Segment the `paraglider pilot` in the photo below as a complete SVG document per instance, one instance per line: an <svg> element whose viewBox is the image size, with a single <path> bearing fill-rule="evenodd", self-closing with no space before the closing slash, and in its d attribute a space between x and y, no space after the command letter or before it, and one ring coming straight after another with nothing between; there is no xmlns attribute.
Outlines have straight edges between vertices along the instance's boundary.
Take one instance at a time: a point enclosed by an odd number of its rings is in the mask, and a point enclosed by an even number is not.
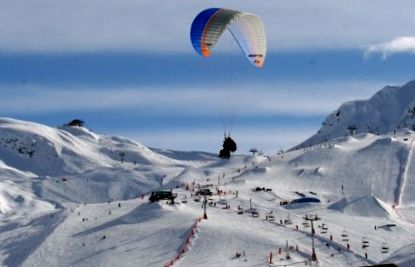
<svg viewBox="0 0 415 267"><path fill-rule="evenodd" d="M235 152L237 150L237 146L235 142L229 135L227 136L225 135L223 143L223 147L221 151L220 149L219 156L220 158L225 159L229 159L231 155L231 152Z"/></svg>

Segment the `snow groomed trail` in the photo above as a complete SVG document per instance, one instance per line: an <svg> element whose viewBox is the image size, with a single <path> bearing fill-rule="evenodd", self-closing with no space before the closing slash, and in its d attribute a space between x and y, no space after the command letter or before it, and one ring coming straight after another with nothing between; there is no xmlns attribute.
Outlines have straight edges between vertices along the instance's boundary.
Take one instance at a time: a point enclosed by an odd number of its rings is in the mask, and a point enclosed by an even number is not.
<svg viewBox="0 0 415 267"><path fill-rule="evenodd" d="M311 233L305 230L297 230L294 225L286 225L267 221L262 218L255 218L250 215L237 215L236 210L228 209L224 209L217 207L208 209L209 219L205 221L191 249L179 263L178 266L201 266L204 264L209 264L206 266L263 266L268 264L267 258L270 252L274 251L274 266L291 266L303 263L309 259L310 253L310 241ZM350 247L348 247L340 241L341 237L337 235L332 242L327 236L315 234L316 246L319 262L319 266L358 266L374 264L378 261L364 258L361 253L353 249L358 247L354 241ZM284 256L277 253L278 249L284 249L286 240L289 241L290 247L295 246L299 246L299 251L290 251L292 260L283 264L281 260ZM236 252L246 256L236 257ZM338 264L333 265L334 261Z"/></svg>
<svg viewBox="0 0 415 267"><path fill-rule="evenodd" d="M274 251L276 256L278 249L284 249L286 240L293 246L299 247L299 251L291 251L292 259L284 264L288 266L294 263L301 263L308 262L311 254L310 243L311 234L305 231L299 230L289 226L253 217L247 213L243 215L238 215L235 210L218 208L209 208L209 219L203 223L203 228L201 228L195 241L192 245L191 250L178 262L178 266L211 266L262 266L268 263L266 256L269 252ZM346 248L346 246L319 235L315 235L317 253L319 254L320 266L330 266L328 262L338 261L340 266L355 266L352 264L373 264L375 261L368 260L351 249Z"/></svg>
<svg viewBox="0 0 415 267"><path fill-rule="evenodd" d="M396 206L399 207L402 203L404 191L408 180L408 171L410 167L410 165L412 161L414 147L415 139L414 137L411 137L411 141L408 147L410 147L408 149L407 156L402 162L403 167L400 167L403 169L398 180L398 185L396 197Z"/></svg>
<svg viewBox="0 0 415 267"><path fill-rule="evenodd" d="M116 203L92 204L76 206L67 208L67 216L59 224L53 232L47 236L46 240L31 253L21 266L126 266L161 266L176 255L176 250L194 221L195 214L186 210L179 211L180 207L175 207L163 204L149 204L147 199L135 199Z"/></svg>
<svg viewBox="0 0 415 267"><path fill-rule="evenodd" d="M409 146L409 150L407 154L408 154L405 160L403 161L405 165L400 179L398 179L399 183L397 189L396 204L394 207L395 212L398 217L403 221L410 224L415 225L415 221L404 214L406 213L402 211L402 206L404 194L409 177L409 168L410 170L412 160L415 141L415 137L411 137L411 142Z"/></svg>
<svg viewBox="0 0 415 267"><path fill-rule="evenodd" d="M5 227L0 227L0 233L4 236L6 236L6 240L0 243L0 258L3 256L7 256L4 261L5 266L24 266L26 260L32 256L36 252L37 248L42 246L46 243L51 235L55 234L62 222L66 219L68 214L63 210L58 210L58 211L46 214L33 218L25 218Z"/></svg>
<svg viewBox="0 0 415 267"><path fill-rule="evenodd" d="M228 208L226 209L219 206L208 208L209 219L203 223L204 227L198 232L198 237L192 245L192 249L177 264L181 266L225 266L263 266L269 263L268 253L274 251L276 257L279 257L276 251L281 251L284 247L286 241L289 241L292 247L293 241L298 250L290 252L293 258L280 266L291 266L298 264L308 262L311 254L310 241L311 234L305 231L296 229L287 225L281 224L258 218L253 217L247 213L243 215L238 215L235 209ZM375 263L342 244L330 240L323 236L315 235L316 244L317 250L321 258L318 266L330 266L328 262L338 261L340 266L358 266L354 264L371 264ZM228 178L233 171L229 171L223 176ZM252 169L256 168L257 164L252 164ZM252 244L254 244L255 250L250 249ZM270 266L279 266L272 263ZM232 184L228 180L227 185ZM250 167L244 170L249 171ZM233 198L232 193L229 197Z"/></svg>

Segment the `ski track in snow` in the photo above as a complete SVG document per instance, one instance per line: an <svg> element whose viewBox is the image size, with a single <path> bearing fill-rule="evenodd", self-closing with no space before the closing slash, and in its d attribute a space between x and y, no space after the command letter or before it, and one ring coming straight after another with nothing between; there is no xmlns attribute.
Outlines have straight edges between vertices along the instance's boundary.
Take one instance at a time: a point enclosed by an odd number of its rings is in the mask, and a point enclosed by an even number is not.
<svg viewBox="0 0 415 267"><path fill-rule="evenodd" d="M404 193L408 178L408 172L412 158L414 147L415 142L415 138L413 136L410 144L409 149L408 156L404 162L405 166L400 178L398 180L397 197L396 195L397 202L396 200L395 212L399 218L403 221L404 221L413 225L415 225L415 221L408 219L408 217L403 214L399 209L402 203Z"/></svg>
<svg viewBox="0 0 415 267"><path fill-rule="evenodd" d="M412 136L411 144L410 142L408 154L406 158L403 162L404 168L403 166L403 170L400 174L400 176L398 180L398 185L396 197L395 196L396 202L395 200L397 208L398 207L402 204L403 194L403 193L405 189L408 178L408 172L412 158L413 151L415 140Z"/></svg>

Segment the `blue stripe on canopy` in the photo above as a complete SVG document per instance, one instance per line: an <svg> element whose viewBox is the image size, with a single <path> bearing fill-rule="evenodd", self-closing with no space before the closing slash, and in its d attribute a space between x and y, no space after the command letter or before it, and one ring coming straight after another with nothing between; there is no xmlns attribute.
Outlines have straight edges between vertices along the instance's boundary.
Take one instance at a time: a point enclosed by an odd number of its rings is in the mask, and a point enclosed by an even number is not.
<svg viewBox="0 0 415 267"><path fill-rule="evenodd" d="M198 14L194 20L191 27L190 36L193 47L196 51L198 53L202 56L201 44L203 33L206 26L206 25L210 19L220 8L211 8L203 11Z"/></svg>

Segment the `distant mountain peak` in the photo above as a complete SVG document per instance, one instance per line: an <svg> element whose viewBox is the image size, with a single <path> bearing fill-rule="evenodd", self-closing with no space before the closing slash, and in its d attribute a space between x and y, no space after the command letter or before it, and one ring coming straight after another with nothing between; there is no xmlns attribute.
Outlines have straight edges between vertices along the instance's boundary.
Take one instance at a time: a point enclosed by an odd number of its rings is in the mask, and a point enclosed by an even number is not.
<svg viewBox="0 0 415 267"><path fill-rule="evenodd" d="M318 132L293 149L312 146L327 142L337 138L363 133L369 133L377 135L406 130L415 130L415 79L401 86L386 86L376 93L370 98L366 100L358 100L345 102L336 110L331 113L324 121Z"/></svg>
<svg viewBox="0 0 415 267"><path fill-rule="evenodd" d="M103 135L97 134L86 128L81 126L74 126L64 125L56 128L36 123L6 118L0 118L0 157L7 165L20 170L27 171L40 175L58 175L62 173L78 173L99 167L116 167L120 164L127 163L132 164L133 167L140 164L165 166L176 165L182 165L182 162L157 153L138 143L122 137Z"/></svg>

